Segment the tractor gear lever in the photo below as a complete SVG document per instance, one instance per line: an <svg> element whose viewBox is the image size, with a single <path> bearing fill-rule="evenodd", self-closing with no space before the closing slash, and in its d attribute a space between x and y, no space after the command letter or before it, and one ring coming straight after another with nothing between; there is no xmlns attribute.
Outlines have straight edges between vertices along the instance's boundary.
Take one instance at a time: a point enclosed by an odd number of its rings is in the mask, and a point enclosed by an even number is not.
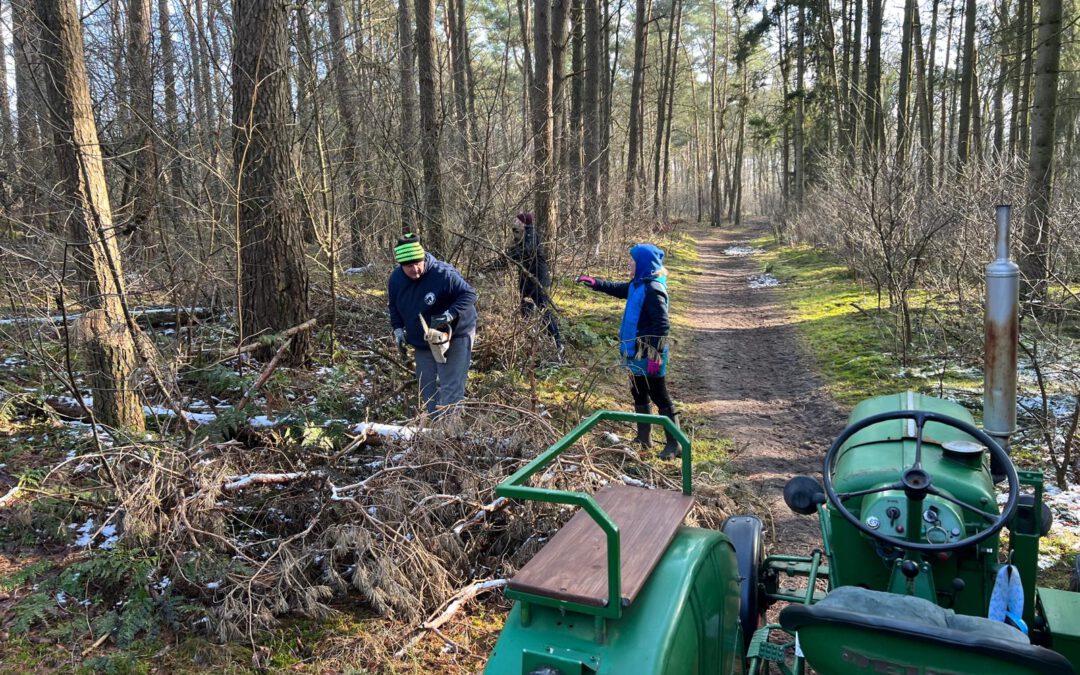
<svg viewBox="0 0 1080 675"><path fill-rule="evenodd" d="M914 579L920 572L918 564L911 560L905 560L901 565L901 573L908 579Z"/></svg>

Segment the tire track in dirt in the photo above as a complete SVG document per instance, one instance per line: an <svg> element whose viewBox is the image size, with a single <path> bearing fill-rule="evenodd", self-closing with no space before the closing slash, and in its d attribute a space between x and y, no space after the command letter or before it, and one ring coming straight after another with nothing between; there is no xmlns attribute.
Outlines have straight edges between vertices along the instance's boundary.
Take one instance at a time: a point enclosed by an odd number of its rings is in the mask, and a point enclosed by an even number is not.
<svg viewBox="0 0 1080 675"><path fill-rule="evenodd" d="M719 434L735 440L735 455L729 470L753 498L739 504L739 512L753 512L765 521L770 552L805 553L821 545L816 516L797 516L783 503L782 492L787 479L801 472L819 477L824 452L844 424L844 412L829 398L811 365L811 360L798 343L795 325L781 298L779 288L749 288L748 276L761 272L761 261L755 256L738 257L723 254L724 249L767 232L767 221L752 221L745 232L733 233L717 229L700 230L692 233L698 244L700 275L692 285L689 342L682 349L684 386L679 388L683 406Z"/></svg>

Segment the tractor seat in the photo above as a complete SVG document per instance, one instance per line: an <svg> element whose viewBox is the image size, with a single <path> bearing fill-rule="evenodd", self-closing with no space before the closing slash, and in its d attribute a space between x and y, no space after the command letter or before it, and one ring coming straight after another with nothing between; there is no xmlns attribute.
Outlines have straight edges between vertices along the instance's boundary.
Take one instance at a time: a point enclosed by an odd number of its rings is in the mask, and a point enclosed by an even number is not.
<svg viewBox="0 0 1080 675"><path fill-rule="evenodd" d="M570 520L507 584L510 590L548 597L555 600L597 607L608 606L607 546L605 534L586 511L580 509ZM654 490L618 485L610 485L595 493L594 499L620 529L621 604L626 607L634 600L665 551L693 504L693 498L674 491Z"/></svg>
<svg viewBox="0 0 1080 675"><path fill-rule="evenodd" d="M945 672L974 673L1000 672L1050 675L1076 675L1072 665L1061 655L1051 650L1031 644L1022 632L1003 623L980 617L961 615L921 598L905 596L850 586L836 588L815 605L790 605L782 610L779 618L784 630L799 632L801 645L809 664L822 674L846 672L869 665L886 672Z"/></svg>

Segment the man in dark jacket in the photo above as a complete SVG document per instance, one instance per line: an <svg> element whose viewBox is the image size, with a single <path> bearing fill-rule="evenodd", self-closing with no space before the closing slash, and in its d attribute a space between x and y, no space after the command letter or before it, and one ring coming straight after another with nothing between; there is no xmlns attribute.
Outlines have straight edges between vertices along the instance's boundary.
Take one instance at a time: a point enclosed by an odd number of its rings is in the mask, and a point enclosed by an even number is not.
<svg viewBox="0 0 1080 675"><path fill-rule="evenodd" d="M425 252L415 234L409 234L400 238L394 249L395 261L400 265L391 272L388 284L388 301L390 321L399 350L405 355L409 344L415 349L415 366L421 398L428 413L435 413L438 408L451 405L463 399L477 319L475 291L454 267ZM452 334L443 362L438 361L426 340L421 315L430 328Z"/></svg>
<svg viewBox="0 0 1080 675"><path fill-rule="evenodd" d="M558 352L562 353L563 345L556 315L552 307L549 292L551 280L547 257L534 226L533 214L524 211L516 216L512 225L513 241L504 256L488 266L487 270L505 269L510 261L519 270L519 289L521 296L521 313L527 317L532 316L534 312L541 312L546 329L553 338Z"/></svg>

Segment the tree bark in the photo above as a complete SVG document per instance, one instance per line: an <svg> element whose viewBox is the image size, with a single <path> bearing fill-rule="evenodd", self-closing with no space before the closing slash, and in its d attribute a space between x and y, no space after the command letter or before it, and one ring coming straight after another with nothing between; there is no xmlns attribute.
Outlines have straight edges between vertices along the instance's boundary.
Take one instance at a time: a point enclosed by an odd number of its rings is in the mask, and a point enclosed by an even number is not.
<svg viewBox="0 0 1080 675"><path fill-rule="evenodd" d="M869 0L869 11L867 19L869 43L866 68L866 111L864 117L866 128L863 146L867 159L881 150L884 140L884 118L881 100L881 44L883 0Z"/></svg>
<svg viewBox="0 0 1080 675"><path fill-rule="evenodd" d="M553 149L552 100L551 20L552 0L535 0L533 18L534 66L530 96L533 140L534 202L536 231L542 241L547 240L552 233L555 217L552 162Z"/></svg>
<svg viewBox="0 0 1080 675"><path fill-rule="evenodd" d="M849 145L850 163L854 165L861 138L865 138L865 130L863 121L860 113L862 108L859 104L862 94L860 87L861 73L862 34L863 14L863 0L854 0L854 7L853 30L854 36L851 47L852 54L851 59L850 91L848 103Z"/></svg>
<svg viewBox="0 0 1080 675"><path fill-rule="evenodd" d="M152 243L150 229L159 199L157 180L157 165L154 132L154 79L150 61L152 32L151 27L152 9L151 0L128 0L128 40L127 44L128 110L127 119L130 127L125 131L133 154L130 178L133 182L132 203L126 231L133 233L140 246L146 247Z"/></svg>
<svg viewBox="0 0 1080 675"><path fill-rule="evenodd" d="M436 107L439 101L437 85L434 23L435 19L435 9L432 0L416 0L416 42L419 86L420 150L422 157L425 201L424 214L425 221L422 230L425 236L427 248L444 256L448 251L443 222L443 211L439 154L439 124Z"/></svg>
<svg viewBox="0 0 1080 675"><path fill-rule="evenodd" d="M901 44L901 58L899 75L897 105L897 156L898 164L902 167L906 162L908 140L910 136L909 94L911 88L912 44L914 39L921 41L921 35L916 37L914 33L915 19L915 14L917 7L915 0L905 0Z"/></svg>
<svg viewBox="0 0 1080 675"><path fill-rule="evenodd" d="M628 151L626 164L625 185L626 198L625 213L628 217L636 208L636 195L638 164L638 159L641 152L644 80L650 4L649 0L638 0L635 10L634 49L634 64L631 80L630 107L628 125Z"/></svg>
<svg viewBox="0 0 1080 675"><path fill-rule="evenodd" d="M233 157L237 178L237 226L241 268L241 325L244 338L281 331L310 319L308 278L301 226L293 208L289 141L291 120L288 69L288 3L284 0L234 0L235 37L232 68L233 108ZM294 336L290 359L296 363L307 359L314 345L309 333Z"/></svg>
<svg viewBox="0 0 1080 675"><path fill-rule="evenodd" d="M116 239L112 231L112 216L90 96L79 11L74 0L37 0L37 18L40 23L43 60L46 75L42 83L49 101L50 119L55 138L55 153L61 181L56 190L72 209L67 219L78 283L80 300L90 309L82 326L97 422L140 432L146 425L133 380L136 358L134 342L125 321L122 299L124 278Z"/></svg>
<svg viewBox="0 0 1080 675"><path fill-rule="evenodd" d="M371 229L367 194L368 188L363 169L363 158L360 149L360 133L358 115L360 101L346 50L343 12L340 0L329 0L327 7L328 23L339 116L342 122L344 142L344 157L349 178L349 201L350 263L351 267L363 267L367 262L364 241Z"/></svg>
<svg viewBox="0 0 1080 675"><path fill-rule="evenodd" d="M415 231L417 226L417 188L414 169L416 157L416 115L417 101L415 72L414 37L410 8L410 0L398 0L397 24L398 44L399 74L401 101L400 127L399 131L401 174L400 182L401 198L401 223L403 234Z"/></svg>
<svg viewBox="0 0 1080 675"><path fill-rule="evenodd" d="M585 202L587 240L594 251L598 249L601 239L600 197L600 145L602 134L600 127L600 94L602 77L605 71L602 58L599 0L583 0L586 26L585 33L585 64L586 70L583 101L583 136L585 171Z"/></svg>
<svg viewBox="0 0 1080 675"><path fill-rule="evenodd" d="M1061 52L1062 0L1040 0L1037 57L1035 72L1034 106L1031 115L1031 145L1029 153L1027 196L1022 237L1024 249L1020 259L1020 267L1028 286L1026 295L1030 300L1041 301L1046 297L1048 275L1050 271L1051 209L1053 186L1055 120Z"/></svg>
<svg viewBox="0 0 1080 675"><path fill-rule="evenodd" d="M965 31L960 90L957 148L957 163L962 168L966 163L970 154L971 136L970 130L973 106L979 105L974 86L975 60L976 0L965 0Z"/></svg>
<svg viewBox="0 0 1080 675"><path fill-rule="evenodd" d="M804 142L805 120L805 36L806 28L805 5L800 3L798 7L798 17L796 29L796 72L795 115L793 132L795 181L794 182L794 193L796 208L800 208L803 200L805 184L805 153Z"/></svg>
<svg viewBox="0 0 1080 675"><path fill-rule="evenodd" d="M178 151L179 139L179 124L175 53L172 41L171 12L172 5L171 0L158 0L159 38L164 95L165 124L164 137L167 148L166 153L166 161L169 168L169 180L174 194L181 190L183 181L182 167Z"/></svg>

